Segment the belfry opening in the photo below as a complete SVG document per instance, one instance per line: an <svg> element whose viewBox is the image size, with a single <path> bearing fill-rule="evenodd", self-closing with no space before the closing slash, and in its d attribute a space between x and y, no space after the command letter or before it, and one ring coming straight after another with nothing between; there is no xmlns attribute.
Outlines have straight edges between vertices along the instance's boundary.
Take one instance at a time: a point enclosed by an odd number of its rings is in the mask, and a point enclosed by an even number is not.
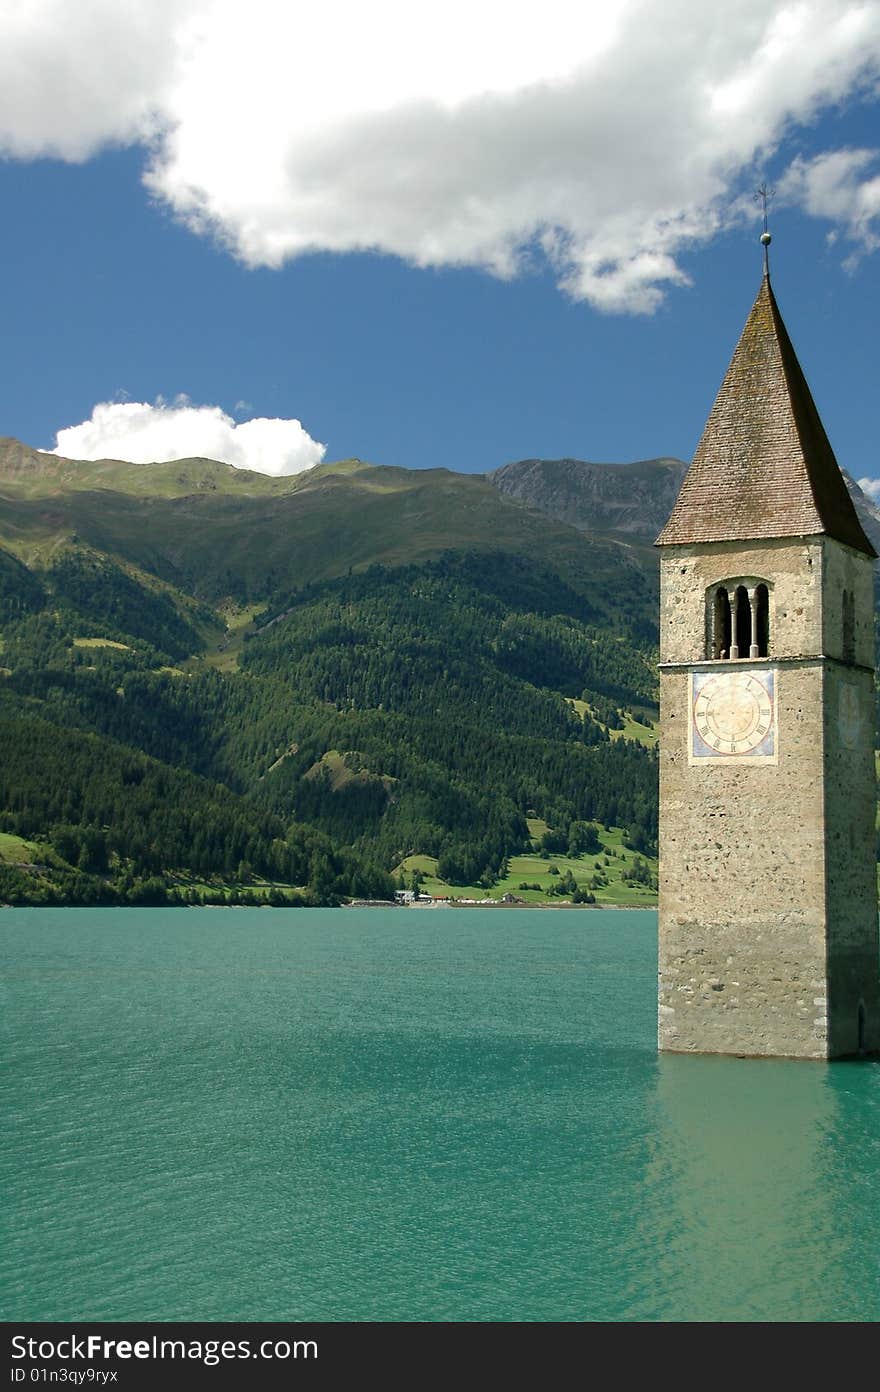
<svg viewBox="0 0 880 1392"><path fill-rule="evenodd" d="M717 660L763 657L768 656L769 630L769 596L767 583L760 582L751 585L726 583L713 588L711 602L707 607L710 620L710 640L707 646L707 657Z"/></svg>

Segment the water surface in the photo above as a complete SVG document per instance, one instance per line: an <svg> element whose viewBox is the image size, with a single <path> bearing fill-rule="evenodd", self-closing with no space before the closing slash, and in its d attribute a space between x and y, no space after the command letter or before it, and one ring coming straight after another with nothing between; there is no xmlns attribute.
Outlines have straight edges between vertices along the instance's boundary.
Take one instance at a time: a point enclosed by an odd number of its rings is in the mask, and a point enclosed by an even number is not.
<svg viewBox="0 0 880 1392"><path fill-rule="evenodd" d="M656 915L648 911L356 910L31 910L0 912L5 1067L0 1171L6 1232L0 1253L1 1317L10 1320L468 1320L877 1319L880 1315L880 1069L873 1065L656 1057Z"/></svg>

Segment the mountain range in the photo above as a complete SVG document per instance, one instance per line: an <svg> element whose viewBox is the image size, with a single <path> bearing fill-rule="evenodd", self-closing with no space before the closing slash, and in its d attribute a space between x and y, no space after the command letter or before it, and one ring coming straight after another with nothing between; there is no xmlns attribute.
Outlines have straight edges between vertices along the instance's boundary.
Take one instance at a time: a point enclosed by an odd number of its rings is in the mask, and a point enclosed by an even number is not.
<svg viewBox="0 0 880 1392"><path fill-rule="evenodd" d="M386 897L398 884L427 883L434 892L503 894L537 903L556 893L621 903L651 900L656 829L655 688L657 565L652 543L674 501L686 465L669 457L616 466L572 460L523 460L484 476L375 466L353 459L277 479L200 458L148 465L70 461L3 439L0 457L0 899L9 902L213 902L330 903L353 897ZM851 483L862 522L880 551L880 511Z"/></svg>

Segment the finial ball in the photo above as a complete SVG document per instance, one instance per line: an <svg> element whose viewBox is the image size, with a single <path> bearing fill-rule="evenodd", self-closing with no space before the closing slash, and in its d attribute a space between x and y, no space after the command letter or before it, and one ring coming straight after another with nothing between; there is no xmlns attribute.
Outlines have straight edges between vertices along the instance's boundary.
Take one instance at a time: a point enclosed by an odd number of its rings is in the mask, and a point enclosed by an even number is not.
<svg viewBox="0 0 880 1392"><path fill-rule="evenodd" d="M770 245L772 240L771 234L767 231L765 231L761 234L760 241L765 247Z"/></svg>

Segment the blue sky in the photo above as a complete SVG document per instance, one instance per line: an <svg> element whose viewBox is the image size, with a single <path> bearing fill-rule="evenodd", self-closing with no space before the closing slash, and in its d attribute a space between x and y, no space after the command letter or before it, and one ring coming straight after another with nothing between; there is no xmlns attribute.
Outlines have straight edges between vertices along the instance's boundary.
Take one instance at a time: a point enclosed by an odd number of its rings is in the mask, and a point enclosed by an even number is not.
<svg viewBox="0 0 880 1392"><path fill-rule="evenodd" d="M617 38L602 37L604 62L649 88L641 99L609 87L596 114L555 48L535 56L511 43L508 67L493 74L486 97L479 68L464 74L459 91L442 90L428 60L383 102L356 92L343 113L317 111L310 146L284 103L263 109L244 79L234 129L207 111L230 62L230 12L223 0L84 3L88 25L46 0L56 23L0 36L9 63L30 62L32 87L6 83L0 109L0 264L4 281L0 432L51 449L59 432L90 422L62 451L137 458L146 434L127 453L125 404L145 403L151 440L189 452L219 453L248 419L303 423L285 464L255 428L263 455L229 457L287 473L320 455L307 437L326 445L326 460L356 455L376 463L481 471L530 456L622 461L667 453L689 459L761 278L760 217L749 196L764 175L779 189L771 211L773 282L784 316L841 464L857 477L880 475L877 343L880 216L880 6L807 1L807 28L789 37L785 83L767 65L788 8L770 0L740 0L752 28L732 38L729 70L746 91L721 94L733 110L718 121L723 64L693 77L715 81L714 107L706 117L661 34L635 45L624 4ZM148 52L123 92L92 98L103 79L82 57L102 44ZM168 95L169 48L195 11L215 46L188 58L187 80ZM650 86L665 73L685 90L678 117ZM313 32L315 72L337 79L338 57ZM215 407L202 449L199 412L180 418L180 393L195 407ZM272 37L272 9L255 0L256 39ZM642 134L664 119L673 122L644 156ZM585 32L584 92L590 91L590 32ZM119 113L140 80L140 105ZM97 427L91 413L100 402L111 407Z"/></svg>

